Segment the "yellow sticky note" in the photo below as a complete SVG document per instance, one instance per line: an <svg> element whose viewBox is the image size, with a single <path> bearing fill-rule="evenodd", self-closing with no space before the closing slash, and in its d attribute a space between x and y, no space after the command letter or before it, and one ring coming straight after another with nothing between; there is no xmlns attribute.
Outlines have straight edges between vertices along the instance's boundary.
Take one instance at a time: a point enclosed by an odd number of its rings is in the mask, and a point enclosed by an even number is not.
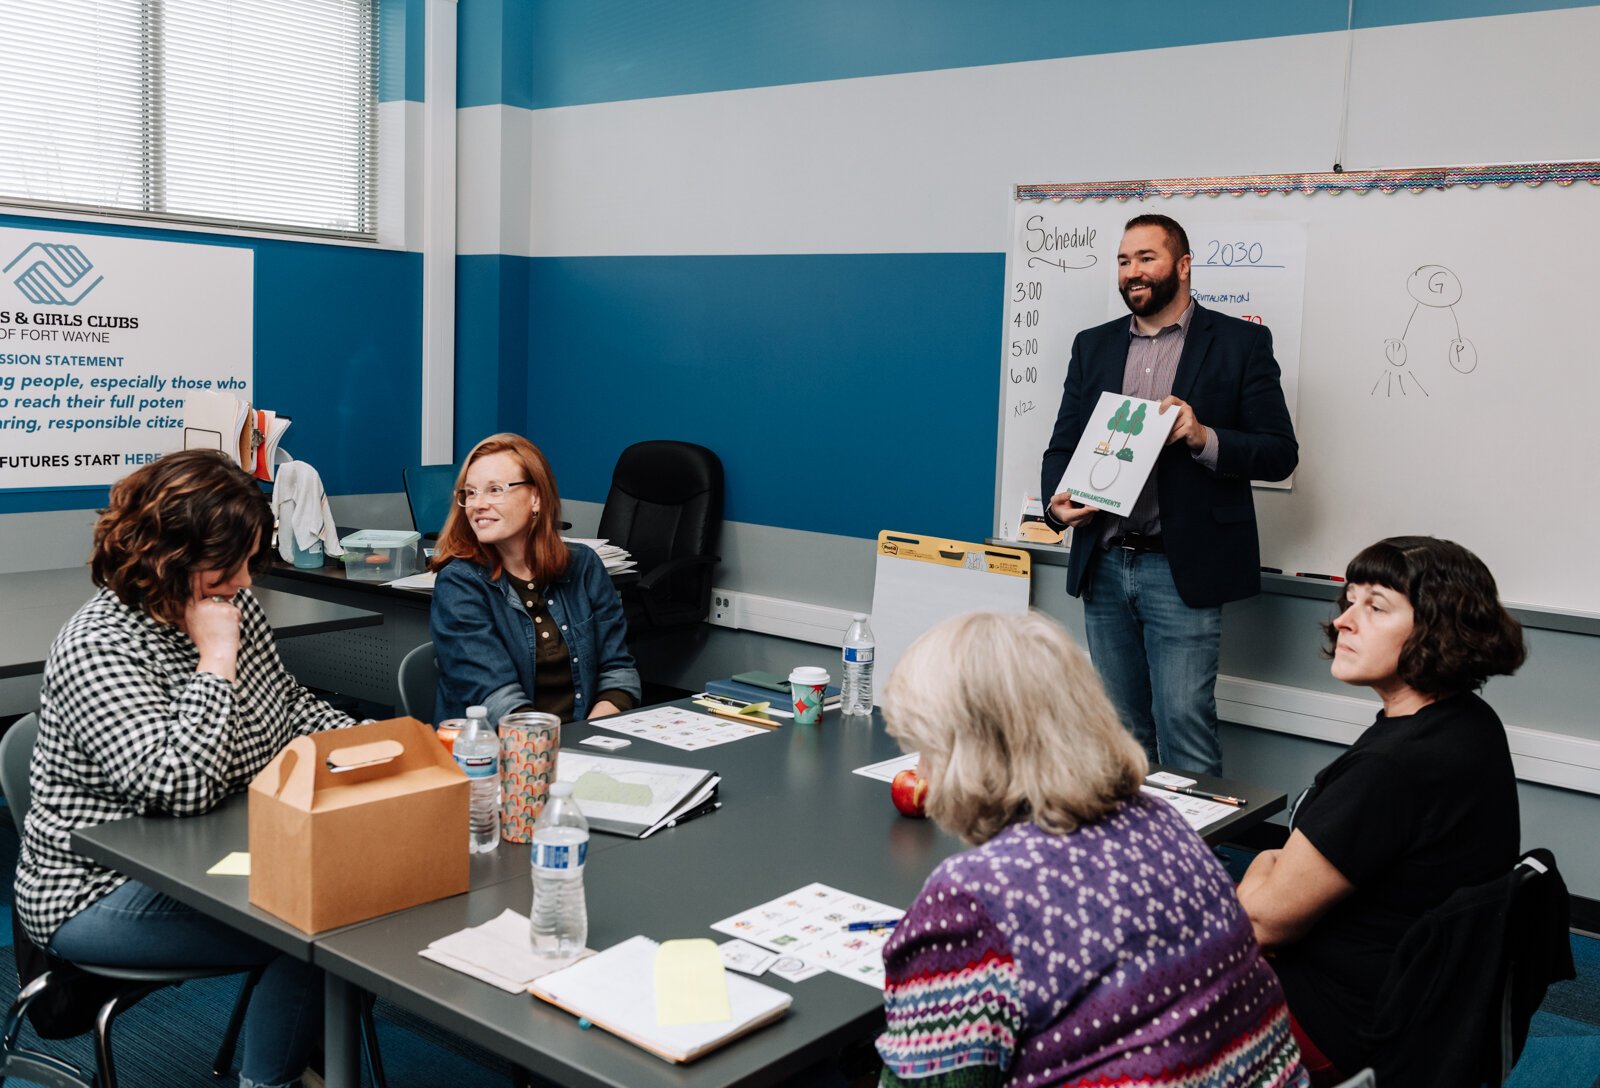
<svg viewBox="0 0 1600 1088"><path fill-rule="evenodd" d="M234 876L250 876L250 854L246 852L232 852L224 857L207 871L207 875Z"/></svg>
<svg viewBox="0 0 1600 1088"><path fill-rule="evenodd" d="M725 970L716 945L711 939L696 938L664 941L659 947L655 958L654 973L657 1022L663 1026L707 1023L730 1020L731 1015Z"/></svg>

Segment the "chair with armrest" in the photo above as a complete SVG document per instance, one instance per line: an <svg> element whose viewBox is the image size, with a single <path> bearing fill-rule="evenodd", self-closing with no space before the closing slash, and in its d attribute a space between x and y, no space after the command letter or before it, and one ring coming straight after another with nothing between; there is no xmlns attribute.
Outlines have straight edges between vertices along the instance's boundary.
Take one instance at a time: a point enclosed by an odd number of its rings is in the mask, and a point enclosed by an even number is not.
<svg viewBox="0 0 1600 1088"><path fill-rule="evenodd" d="M1370 1037L1378 1081L1415 1088L1446 1088L1460 1084L1503 1084L1525 1042L1531 1019L1551 982L1575 977L1570 943L1568 893L1551 852L1543 849L1528 850L1510 871L1488 883L1460 889L1417 921L1400 941L1377 1001Z"/></svg>
<svg viewBox="0 0 1600 1088"><path fill-rule="evenodd" d="M647 630L697 623L708 615L723 514L723 465L711 449L685 442L656 440L632 444L619 455L601 517L597 535L628 550L638 563L639 581L620 587L631 636Z"/></svg>
<svg viewBox="0 0 1600 1088"><path fill-rule="evenodd" d="M426 542L431 543L437 539L454 504L454 490L458 469L455 465L408 466L402 470L403 483L414 526Z"/></svg>
<svg viewBox="0 0 1600 1088"><path fill-rule="evenodd" d="M434 711L438 680L438 669L434 651L434 644L430 641L415 647L404 656L398 668L397 685L403 714L434 725Z"/></svg>

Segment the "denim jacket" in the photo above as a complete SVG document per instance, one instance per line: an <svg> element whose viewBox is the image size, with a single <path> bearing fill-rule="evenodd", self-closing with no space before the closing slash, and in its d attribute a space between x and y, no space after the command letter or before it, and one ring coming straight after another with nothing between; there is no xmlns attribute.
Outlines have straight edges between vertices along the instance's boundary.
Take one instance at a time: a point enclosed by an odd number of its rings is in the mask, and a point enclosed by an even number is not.
<svg viewBox="0 0 1600 1088"><path fill-rule="evenodd" d="M491 723L533 700L536 653L534 626L507 574L493 580L486 569L468 560L456 559L437 573L430 616L430 627L440 674L435 703L435 721L464 716L467 705L486 705ZM570 546L567 570L546 589L548 607L571 652L577 720L587 719L599 691L622 690L639 699L642 690L634 659L625 644L626 625L620 599L598 555L585 545Z"/></svg>

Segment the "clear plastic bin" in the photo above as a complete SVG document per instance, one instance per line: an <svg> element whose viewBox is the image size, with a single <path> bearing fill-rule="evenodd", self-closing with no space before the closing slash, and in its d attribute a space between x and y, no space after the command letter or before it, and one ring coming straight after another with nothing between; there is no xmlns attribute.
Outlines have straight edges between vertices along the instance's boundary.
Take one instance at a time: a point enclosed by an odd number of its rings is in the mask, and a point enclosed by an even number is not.
<svg viewBox="0 0 1600 1088"><path fill-rule="evenodd" d="M340 539L347 577L355 580L388 581L416 573L417 553L421 535L418 531L380 530L362 530Z"/></svg>

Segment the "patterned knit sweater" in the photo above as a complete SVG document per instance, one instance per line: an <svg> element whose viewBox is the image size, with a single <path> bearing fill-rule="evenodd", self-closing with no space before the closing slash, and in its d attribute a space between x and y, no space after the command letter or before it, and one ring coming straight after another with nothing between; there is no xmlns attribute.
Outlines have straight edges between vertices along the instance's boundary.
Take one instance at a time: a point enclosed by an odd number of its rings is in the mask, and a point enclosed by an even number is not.
<svg viewBox="0 0 1600 1088"><path fill-rule="evenodd" d="M1208 848L1167 803L1140 794L1094 824L1057 837L1030 823L1015 824L981 846L948 859L937 868L885 947L887 1031L878 1040L886 1085L913 1084L921 1088L978 1085L1180 1086L1184 1088L1306 1088L1309 1082L1291 1038L1283 992L1259 950L1230 880Z"/></svg>

